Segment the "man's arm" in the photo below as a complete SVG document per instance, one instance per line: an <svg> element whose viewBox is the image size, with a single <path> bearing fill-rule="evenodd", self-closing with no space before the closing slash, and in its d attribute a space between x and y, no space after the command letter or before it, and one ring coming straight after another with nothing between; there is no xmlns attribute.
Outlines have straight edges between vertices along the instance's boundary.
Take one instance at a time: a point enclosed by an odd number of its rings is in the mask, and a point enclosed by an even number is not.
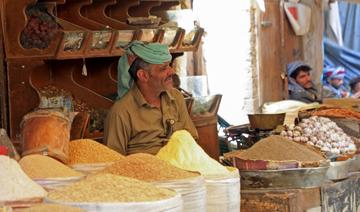
<svg viewBox="0 0 360 212"><path fill-rule="evenodd" d="M130 131L126 128L128 128L129 124L123 123L125 118L118 114L111 111L110 111L105 122L104 135L104 141L107 146L112 149L124 155L127 155L127 147L129 139Z"/></svg>
<svg viewBox="0 0 360 212"><path fill-rule="evenodd" d="M186 106L185 100L182 94L179 91L178 95L180 95L179 100L180 98L179 105L179 111L181 115L180 118L183 119L184 123L184 129L188 131L192 136L195 140L198 140L199 136L195 126L192 120L191 119Z"/></svg>

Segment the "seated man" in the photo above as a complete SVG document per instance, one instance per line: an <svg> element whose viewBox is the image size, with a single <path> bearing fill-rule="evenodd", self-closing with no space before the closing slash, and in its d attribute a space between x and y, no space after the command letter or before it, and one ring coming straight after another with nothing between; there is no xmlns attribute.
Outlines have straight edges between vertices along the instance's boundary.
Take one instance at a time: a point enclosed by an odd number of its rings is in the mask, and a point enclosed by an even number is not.
<svg viewBox="0 0 360 212"><path fill-rule="evenodd" d="M311 78L310 71L312 70L310 66L302 61L295 61L287 65L288 81L288 83L289 99L294 100L300 101L305 103L320 102L321 102L321 99L319 94L313 83Z"/></svg>
<svg viewBox="0 0 360 212"><path fill-rule="evenodd" d="M343 86L344 82L343 80L345 76L345 69L342 67L325 67L323 73L323 88L322 90L323 94L323 98L343 98L348 97L350 96L350 92Z"/></svg>
<svg viewBox="0 0 360 212"><path fill-rule="evenodd" d="M351 97L354 98L360 98L360 77L355 77L357 78L352 79L349 84L351 91Z"/></svg>
<svg viewBox="0 0 360 212"><path fill-rule="evenodd" d="M171 57L167 46L157 43L145 44L136 40L128 46L126 54L120 58L118 68L118 91L119 99L111 108L105 121L104 138L105 143L111 148L125 155L141 152L153 154L156 154L165 143L174 131L184 129L190 132L193 137L197 140L198 136L195 126L189 116L182 93L173 87L172 77L174 70L170 67ZM133 79L134 83L129 83Z"/></svg>

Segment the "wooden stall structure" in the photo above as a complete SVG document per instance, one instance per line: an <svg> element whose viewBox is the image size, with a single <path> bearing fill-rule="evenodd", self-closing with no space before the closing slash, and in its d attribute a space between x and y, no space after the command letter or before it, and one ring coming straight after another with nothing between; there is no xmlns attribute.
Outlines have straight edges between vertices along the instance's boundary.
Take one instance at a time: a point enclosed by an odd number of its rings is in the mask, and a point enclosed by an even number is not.
<svg viewBox="0 0 360 212"><path fill-rule="evenodd" d="M166 28L161 26L167 20L153 14L164 14L173 7L180 4L179 0L30 0L2 0L0 3L2 32L0 36L0 58L1 62L0 69L1 88L5 88L1 93L1 102L2 126L7 129L11 138L17 146L20 142L20 125L23 116L39 107L44 107L61 102L69 103L66 108L78 112L87 112L90 116L88 125L80 134L87 138L101 139L103 123L107 110L111 107L115 99L117 90L117 62L122 55L127 44L133 40L164 43L169 45L173 58L185 51L195 51L198 47L204 30L198 26L188 32L178 27ZM86 120L85 116L77 122Z"/></svg>

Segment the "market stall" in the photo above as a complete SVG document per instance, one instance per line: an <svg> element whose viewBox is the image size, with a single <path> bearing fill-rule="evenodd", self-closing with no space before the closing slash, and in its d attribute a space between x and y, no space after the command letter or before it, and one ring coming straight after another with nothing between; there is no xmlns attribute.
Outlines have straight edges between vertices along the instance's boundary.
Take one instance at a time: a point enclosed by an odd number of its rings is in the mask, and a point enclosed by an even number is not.
<svg viewBox="0 0 360 212"><path fill-rule="evenodd" d="M359 197L355 188L359 178L358 155L359 147L358 138L359 134L358 111L333 105L302 105L298 107L291 107L286 103L274 103L278 112L267 107L264 114L258 114L269 119L268 123L272 122L271 115L280 115L284 113L297 116L293 119L283 119L273 126L267 134L262 133L259 129L255 130L254 123L248 125L232 126L225 130L228 136L228 141L237 144L238 150L225 154L225 161L229 162L239 169L241 180L241 211L272 211L276 210L285 211L305 211L311 209L317 211L340 211L346 208L350 211L358 211ZM340 197L347 201L337 201Z"/></svg>

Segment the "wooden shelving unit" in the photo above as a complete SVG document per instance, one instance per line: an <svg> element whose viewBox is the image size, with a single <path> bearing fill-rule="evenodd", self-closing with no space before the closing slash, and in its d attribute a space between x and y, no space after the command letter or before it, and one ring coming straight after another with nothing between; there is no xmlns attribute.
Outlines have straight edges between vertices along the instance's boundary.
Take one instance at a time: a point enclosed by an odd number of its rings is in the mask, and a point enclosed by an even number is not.
<svg viewBox="0 0 360 212"><path fill-rule="evenodd" d="M7 114L8 126L4 126L8 129L11 138L16 141L20 139L20 124L23 116L39 106L41 99L41 89L45 86L52 86L71 93L73 100L84 104L93 111L110 109L117 91L117 61L124 54L127 44L134 40L140 40L146 42L158 42L168 44L171 52L175 57L186 51L194 51L200 43L203 29L199 28L189 42L184 39L189 37L184 30L178 27L170 28L161 27L165 20L162 20L159 25L151 26L129 24L129 18L157 16L156 14L179 4L179 1L169 0L23 0L14 2L13 0L2 0L1 5L1 19L5 54L3 60L8 62L4 68L6 75L6 83L9 95L1 97L7 108L2 114ZM102 138L101 130L96 129L92 131L88 130L82 133L85 137L96 138Z"/></svg>

